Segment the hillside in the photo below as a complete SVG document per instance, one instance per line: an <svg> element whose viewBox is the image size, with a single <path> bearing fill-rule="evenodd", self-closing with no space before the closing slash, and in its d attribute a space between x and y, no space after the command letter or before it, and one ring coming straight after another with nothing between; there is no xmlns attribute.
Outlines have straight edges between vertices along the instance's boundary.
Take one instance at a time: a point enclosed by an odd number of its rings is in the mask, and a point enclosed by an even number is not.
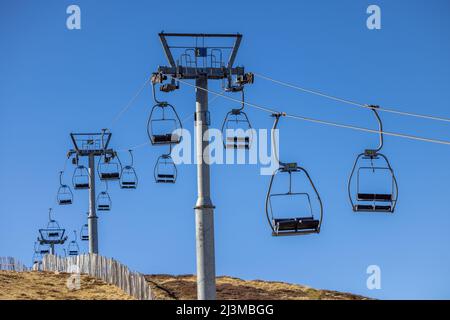
<svg viewBox="0 0 450 320"><path fill-rule="evenodd" d="M278 282L271 282L258 280L248 281L236 278L228 277L217 277L217 298L225 300L292 300L326 299L331 300L358 300L367 298L352 294L326 290L317 290L304 286ZM166 275L149 275L145 277L153 289L153 293L157 299L186 300L196 299L196 280L195 276L189 275L176 276Z"/></svg>
<svg viewBox="0 0 450 320"><path fill-rule="evenodd" d="M69 274L59 274L48 272L22 272L0 271L0 300L126 300L134 299L118 288L85 275L81 275L81 289L72 291L65 286ZM304 286L278 282L272 282L257 280L250 281L229 277L217 277L217 299L234 300L238 299L247 300L281 300L296 299L300 300L313 299L351 300L368 299L361 296L333 291L314 289ZM171 300L189 300L196 299L196 276L188 275L175 276L169 275L147 275L146 279L151 286L156 299Z"/></svg>
<svg viewBox="0 0 450 320"><path fill-rule="evenodd" d="M0 271L0 300L113 300L117 299L122 300L130 300L132 298L113 285L107 284L100 280L95 279L85 275L81 275L81 286L80 290L70 291L66 285L68 274L58 274L47 272L22 272Z"/></svg>

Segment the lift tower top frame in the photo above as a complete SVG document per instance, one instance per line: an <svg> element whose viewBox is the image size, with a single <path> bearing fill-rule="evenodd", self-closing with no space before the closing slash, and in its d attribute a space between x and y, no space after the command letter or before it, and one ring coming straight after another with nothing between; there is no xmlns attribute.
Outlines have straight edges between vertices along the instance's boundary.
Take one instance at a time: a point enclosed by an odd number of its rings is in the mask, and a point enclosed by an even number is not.
<svg viewBox="0 0 450 320"><path fill-rule="evenodd" d="M152 78L153 83L161 83L170 76L172 85L161 85L160 90L167 92L179 88L175 83L177 79L195 80L196 92L196 107L194 124L196 149L198 197L195 208L197 277L197 299L202 300L216 300L215 260L214 237L214 207L210 195L210 173L208 152L203 152L208 143L205 134L209 126L208 95L208 80L227 80L229 90L233 91L231 85L233 77L241 84L247 82L244 67L235 67L234 64L242 38L241 34L166 33L165 33L161 32L159 36L169 66L159 66ZM191 41L194 44L170 45L168 40L178 38L179 41ZM215 42L234 40L231 45L224 46ZM230 52L227 61L223 61L223 51ZM177 49L181 54L176 62L173 54ZM207 42L214 42L209 46Z"/></svg>
<svg viewBox="0 0 450 320"><path fill-rule="evenodd" d="M113 134L106 129L103 129L101 133L71 133L70 135L74 148L68 151L68 158L74 155L77 159L76 164L78 164L78 157L88 157L89 187L89 207L88 222L89 244L89 253L94 254L99 254L98 243L98 217L96 213L96 202L95 179L96 174L95 165L95 157L100 157L106 155L113 157L117 154L114 150L109 148L109 143Z"/></svg>

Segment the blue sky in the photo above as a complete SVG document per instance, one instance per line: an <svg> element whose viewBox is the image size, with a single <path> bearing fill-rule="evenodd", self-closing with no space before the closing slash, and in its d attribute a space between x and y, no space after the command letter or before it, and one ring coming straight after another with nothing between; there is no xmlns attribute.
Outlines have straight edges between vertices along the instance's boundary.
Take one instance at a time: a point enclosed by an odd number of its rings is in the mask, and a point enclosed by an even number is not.
<svg viewBox="0 0 450 320"><path fill-rule="evenodd" d="M158 1L2 1L0 5L0 156L0 256L11 255L30 263L37 229L46 224L48 208L53 205L56 219L69 230L80 230L88 205L87 191L76 191L74 206L58 208L55 202L59 172L64 166L65 155L70 147L69 133L73 131L97 131L110 125L112 120L157 66L167 64L156 34L162 30L169 32L239 32L245 35L236 62L251 71L351 99L406 111L450 117L448 106L450 99L450 29L448 1L259 1L197 2L174 1L169 4ZM212 167L212 197L216 207L215 218L217 274L252 279L276 280L356 293L378 298L450 298L450 250L448 191L450 150L448 146L386 137L384 152L390 159L399 183L399 200L395 215L359 215L352 212L347 197L347 181L355 156L364 149L377 143L376 135L284 119L281 125L281 157L298 162L310 172L324 201L324 218L321 235L300 237L272 238L265 220L264 203L269 177L260 175L258 165L238 166L217 165ZM180 165L177 185L156 185L153 181L153 165L163 149L147 146L135 151L135 162L140 180L139 189L127 192L114 185L109 186L114 208L110 213L101 213L99 219L100 253L116 258L142 273L195 274L195 241L193 208L196 198L196 169L194 165ZM257 78L255 84L247 89L247 101L272 106L287 112L376 129L375 119L369 111L300 93ZM152 104L151 92L148 87L114 127L111 145L120 150L147 142L146 123ZM448 124L382 113L385 130L448 140ZM191 87L181 84L181 89L167 97L176 107L182 119L191 115L194 107L194 93ZM369 4L378 4L382 11L382 30L373 31L366 29L366 9ZM74 3L82 8L82 30L66 30L66 7ZM212 127L219 127L227 111L237 105L218 98L211 107ZM379 264L382 272L382 290L367 290L366 267ZM255 128L269 128L272 120L267 114L249 109L248 114ZM219 83L210 83L210 89L220 90ZM190 119L184 126L191 131L194 125ZM67 179L74 169L68 164Z"/></svg>

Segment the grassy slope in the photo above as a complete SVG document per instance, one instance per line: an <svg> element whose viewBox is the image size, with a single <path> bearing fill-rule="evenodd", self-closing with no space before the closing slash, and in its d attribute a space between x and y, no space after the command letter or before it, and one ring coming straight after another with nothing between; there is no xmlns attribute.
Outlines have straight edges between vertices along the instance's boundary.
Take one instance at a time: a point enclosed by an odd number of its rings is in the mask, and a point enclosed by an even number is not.
<svg viewBox="0 0 450 320"><path fill-rule="evenodd" d="M217 298L228 300L238 299L249 300L286 300L297 299L301 300L310 299L354 300L367 298L351 294L325 290L317 290L304 286L278 282L270 282L258 280L248 281L236 278L228 277L217 277ZM151 285L156 299L176 299L187 300L196 298L196 280L195 276L189 275L180 276L162 275L150 275L145 277Z"/></svg>
<svg viewBox="0 0 450 320"><path fill-rule="evenodd" d="M58 274L46 272L22 272L0 271L0 300L88 300L130 299L132 298L118 288L112 285L107 284L102 281L83 275L81 277L81 289L72 291L67 288L66 284L69 274Z"/></svg>
<svg viewBox="0 0 450 320"><path fill-rule="evenodd" d="M69 274L58 274L47 272L20 272L0 271L0 299L29 299L38 300L47 299L51 300L58 299L71 300L75 299L86 300L116 300L133 299L116 287L84 275L81 276L81 290L70 291L66 285ZM217 277L217 299L231 300L235 299L252 300L271 299L275 300L282 299L329 299L346 300L367 299L356 295L326 290L317 290L304 286L278 282L270 282L257 280L247 281L230 277ZM145 277L150 284L156 299L169 299L182 300L196 299L196 277L191 275L178 276L164 275L149 275Z"/></svg>

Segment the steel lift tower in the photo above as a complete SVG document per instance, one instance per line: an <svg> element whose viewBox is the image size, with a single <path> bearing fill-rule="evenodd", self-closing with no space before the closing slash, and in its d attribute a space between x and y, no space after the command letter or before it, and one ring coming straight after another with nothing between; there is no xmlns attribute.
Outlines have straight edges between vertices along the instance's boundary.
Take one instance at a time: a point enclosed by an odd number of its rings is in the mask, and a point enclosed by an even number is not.
<svg viewBox="0 0 450 320"><path fill-rule="evenodd" d="M88 167L89 183L87 187L89 190L89 206L88 223L89 245L89 253L99 254L98 245L98 232L97 223L98 217L96 213L96 205L95 176L96 178L95 161L95 157L105 157L112 158L116 157L116 153L113 149L109 149L109 144L112 134L107 129L103 129L101 133L72 133L70 134L74 147L74 149L69 150L68 157L74 156L72 163L78 165L78 159L81 157L88 157Z"/></svg>
<svg viewBox="0 0 450 320"><path fill-rule="evenodd" d="M210 122L208 107L208 80L221 80L228 83L225 89L234 92L232 84L234 79L241 84L246 83L248 74L244 73L244 67L234 67L234 63L242 38L242 34L206 34L184 33L167 33L161 32L159 36L163 49L169 64L168 66L159 66L157 71L152 78L153 83L161 83L165 80L170 79L172 83L161 85L160 90L166 92L177 89L176 80L195 80L196 92L195 131L197 170L198 197L195 207L196 241L197 271L197 295L199 300L216 300L215 269L214 228L214 207L210 194L210 179L209 156L203 151L209 143L205 133L208 129ZM169 40L181 42L181 45L169 45ZM227 61L223 60L224 52L229 53ZM228 46L222 42L231 42ZM175 54L177 61L173 58Z"/></svg>

